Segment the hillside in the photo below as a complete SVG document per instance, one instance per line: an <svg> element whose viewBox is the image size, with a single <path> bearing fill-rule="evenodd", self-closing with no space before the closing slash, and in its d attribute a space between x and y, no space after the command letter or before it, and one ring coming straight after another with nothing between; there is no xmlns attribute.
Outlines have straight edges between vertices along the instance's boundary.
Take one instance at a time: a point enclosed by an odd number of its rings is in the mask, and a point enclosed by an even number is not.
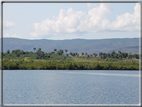
<svg viewBox="0 0 142 107"><path fill-rule="evenodd" d="M34 40L21 39L15 38L3 38L3 52L6 52L8 50L13 51L11 50L20 49L26 51L33 51L33 47L36 47L36 49L40 48L45 52L51 52L55 50L53 49L58 49L56 50L62 49L64 50L67 49L69 53L70 52L77 52L79 53L84 52L91 53L89 54L96 52L94 53L105 52L112 52L113 50L117 52L118 51L126 52L139 53L139 38L133 38L115 39L90 39L92 40L85 39L81 39L63 40L50 40L46 39Z"/></svg>

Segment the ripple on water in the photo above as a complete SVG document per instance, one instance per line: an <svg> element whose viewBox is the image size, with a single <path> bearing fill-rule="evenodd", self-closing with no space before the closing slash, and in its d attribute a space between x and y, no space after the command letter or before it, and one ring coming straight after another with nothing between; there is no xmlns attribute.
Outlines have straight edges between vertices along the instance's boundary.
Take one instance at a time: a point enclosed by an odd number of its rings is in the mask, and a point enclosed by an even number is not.
<svg viewBox="0 0 142 107"><path fill-rule="evenodd" d="M109 71L81 70L47 70L49 71L43 70L21 70L13 71L15 70L10 71L4 70L4 104L139 104L139 72L137 71Z"/></svg>

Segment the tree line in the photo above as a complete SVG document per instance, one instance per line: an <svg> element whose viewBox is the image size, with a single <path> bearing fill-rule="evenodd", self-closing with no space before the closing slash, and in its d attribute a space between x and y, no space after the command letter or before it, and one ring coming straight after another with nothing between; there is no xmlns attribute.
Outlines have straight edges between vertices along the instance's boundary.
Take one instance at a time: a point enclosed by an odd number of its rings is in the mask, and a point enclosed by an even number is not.
<svg viewBox="0 0 142 107"><path fill-rule="evenodd" d="M36 52L36 46L35 48L34 46L33 51L27 52L29 51L25 51L18 49L16 50L12 50L10 53L10 50L6 50L8 51L4 53L4 52L2 53L3 57L3 58L12 59L23 59L25 57L30 57L30 59L53 59L51 60L58 59L56 60L60 59L64 60L71 59L73 57L88 57L86 58L93 57L100 57L102 59L106 59L106 60L110 58L121 59L119 60L124 59L130 59L134 58L139 59L139 54L132 54L131 52L129 53L118 51L119 52L112 51L114 52L108 53L100 52L99 54L95 53L89 54L87 52L85 53L83 52L80 54L76 52L68 52L68 50L67 49L63 50L61 49L57 51L57 49L54 49L54 51L47 53L41 50L41 48L39 48Z"/></svg>
<svg viewBox="0 0 142 107"><path fill-rule="evenodd" d="M139 68L139 62L134 60L128 61L130 60L124 60L123 62L123 59L133 59L131 58L139 59L139 54L135 54L123 52L120 51L116 52L114 51L110 53L106 53L100 52L99 54L95 53L90 54L82 52L83 53L72 52L68 52L68 50L67 49L63 50L62 49L58 50L57 49L53 49L53 51L47 53L41 50L41 48L37 49L37 51L35 47L34 46L33 51L27 52L29 51L24 51L19 49L10 51L11 50L7 50L4 54L4 52L2 53L3 57L2 69L4 70L9 69L49 69L56 70L54 69L63 70L138 70ZM84 60L84 62L81 58L83 57L85 58L100 57L101 59L90 61ZM73 59L77 59L79 58L82 60L78 61L73 60ZM44 60L39 60L37 61L33 59L35 59L46 59ZM29 58L29 60L24 59L26 58ZM114 60L109 60L111 59L116 59ZM104 60L105 58L105 62ZM116 60L117 58L117 62Z"/></svg>

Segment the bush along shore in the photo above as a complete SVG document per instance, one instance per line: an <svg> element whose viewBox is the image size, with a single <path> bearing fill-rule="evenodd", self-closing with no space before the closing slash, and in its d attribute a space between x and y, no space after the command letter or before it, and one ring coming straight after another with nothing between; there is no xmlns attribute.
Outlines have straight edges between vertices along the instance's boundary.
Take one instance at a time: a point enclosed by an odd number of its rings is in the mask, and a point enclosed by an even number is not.
<svg viewBox="0 0 142 107"><path fill-rule="evenodd" d="M27 61L19 60L15 61L7 60L3 60L2 69L5 70L36 70L40 69L45 70L139 70L139 63L135 61L124 61L108 62L82 62L66 61L58 61L54 60L50 61L32 61L34 60Z"/></svg>

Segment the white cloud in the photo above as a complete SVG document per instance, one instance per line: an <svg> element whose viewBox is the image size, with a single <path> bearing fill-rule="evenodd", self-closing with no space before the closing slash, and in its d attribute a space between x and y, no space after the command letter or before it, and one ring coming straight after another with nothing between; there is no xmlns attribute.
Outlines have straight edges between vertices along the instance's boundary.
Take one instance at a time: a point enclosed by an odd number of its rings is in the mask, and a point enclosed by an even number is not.
<svg viewBox="0 0 142 107"><path fill-rule="evenodd" d="M87 3L87 7L90 8L96 6L96 4L91 3Z"/></svg>
<svg viewBox="0 0 142 107"><path fill-rule="evenodd" d="M108 29L110 30L114 30L127 31L131 31L140 30L140 4L137 3L135 7L134 8L134 13L133 14L127 13L125 13L116 17L116 20L110 23Z"/></svg>
<svg viewBox="0 0 142 107"><path fill-rule="evenodd" d="M6 21L4 19L3 24L4 29L6 29L10 28L14 26L16 26L16 24L14 22Z"/></svg>
<svg viewBox="0 0 142 107"><path fill-rule="evenodd" d="M3 29L8 29L14 26L16 26L16 24L14 22L3 20ZM1 21L0 19L0 23L1 25ZM0 29L1 31L1 27L0 25ZM0 16L0 18L1 18L1 17Z"/></svg>
<svg viewBox="0 0 142 107"><path fill-rule="evenodd" d="M20 36L16 34L10 35L7 33L2 37L9 37L20 38Z"/></svg>
<svg viewBox="0 0 142 107"><path fill-rule="evenodd" d="M87 7L91 7L91 3L87 3Z"/></svg>
<svg viewBox="0 0 142 107"><path fill-rule="evenodd" d="M140 18L140 6L138 3L134 8L134 12L133 14L127 13L125 13L116 17L116 20L111 22L111 21L108 20L107 17L111 12L107 5L103 3L99 5L101 6L92 8L87 12L79 11L75 11L71 8L67 10L60 9L59 16L57 17L54 16L52 20L48 18L44 20L40 23L35 23L33 24L34 30L35 31L31 32L31 36L35 36L36 37L40 35L53 35L67 33L65 34L72 33L95 32L108 30L129 31L139 30ZM89 3L88 6L90 5Z"/></svg>

